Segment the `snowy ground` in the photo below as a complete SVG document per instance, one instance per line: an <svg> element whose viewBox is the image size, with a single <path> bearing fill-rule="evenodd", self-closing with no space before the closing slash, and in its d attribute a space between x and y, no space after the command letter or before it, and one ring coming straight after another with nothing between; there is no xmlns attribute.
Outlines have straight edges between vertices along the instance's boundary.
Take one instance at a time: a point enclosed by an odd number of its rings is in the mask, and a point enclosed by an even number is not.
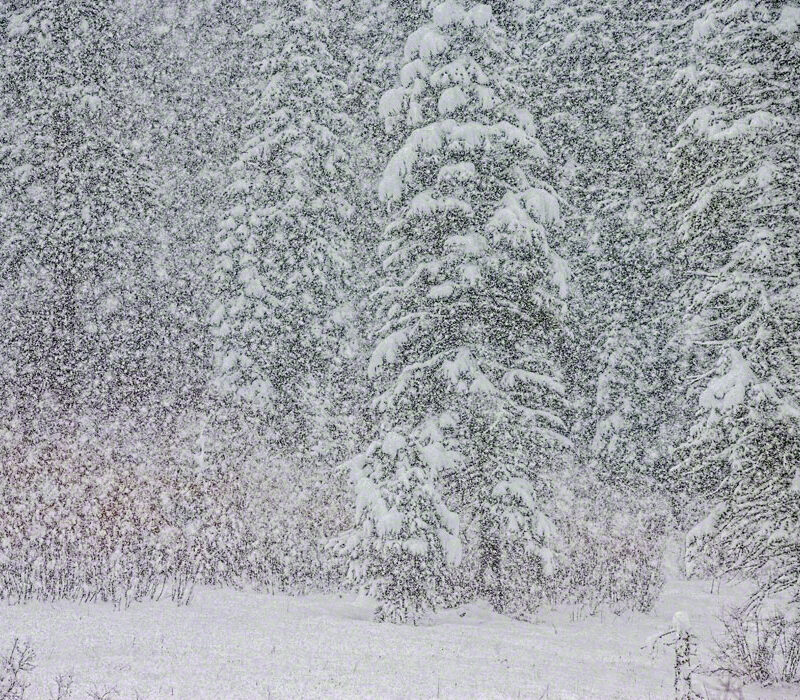
<svg viewBox="0 0 800 700"><path fill-rule="evenodd" d="M201 590L189 608L165 602L140 604L119 612L109 606L66 603L0 607L0 644L5 652L14 635L30 641L37 651L37 664L27 698L49 698L57 674L73 673L77 700L97 691L114 690L107 698L310 698L314 697L383 698L415 697L480 698L672 698L672 648L650 651L651 638L669 629L673 614L680 609L689 614L700 637L700 656L706 658L721 606L742 600L743 588L723 585L721 593L710 594L708 582L686 581L671 577L653 614L607 614L575 620L574 610L544 610L536 623L529 624L500 617L480 605L440 613L432 624L416 627L373 623L368 601L327 596L295 598L229 590ZM796 698L797 689L749 687L734 693L722 691L722 678L698 678L697 688L706 698Z"/></svg>

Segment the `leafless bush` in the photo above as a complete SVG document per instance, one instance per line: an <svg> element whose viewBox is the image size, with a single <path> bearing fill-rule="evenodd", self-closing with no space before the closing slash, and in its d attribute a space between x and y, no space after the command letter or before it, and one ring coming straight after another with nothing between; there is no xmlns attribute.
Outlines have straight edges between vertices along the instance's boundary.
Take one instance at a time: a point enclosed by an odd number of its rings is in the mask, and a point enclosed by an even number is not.
<svg viewBox="0 0 800 700"><path fill-rule="evenodd" d="M0 453L0 575L0 599L12 602L67 600L111 602L121 608L140 600L168 598L179 604L189 604L197 584L235 586L253 582L268 590L301 593L318 588L336 589L340 572L333 569L324 548L325 536L340 524L327 516L321 517L331 496L329 483L310 488L298 478L291 482L292 468L274 469L275 483L206 464L201 469L180 455L164 469L153 469L134 456L114 449L102 450L90 445L63 445L43 443L36 450Z"/></svg>
<svg viewBox="0 0 800 700"><path fill-rule="evenodd" d="M583 605L593 615L603 606L608 606L614 613L628 609L649 613L657 599L664 582L662 570L663 544L645 530L615 537L595 530L582 524L575 524L570 532L569 545L566 553L562 553L553 584L554 598Z"/></svg>
<svg viewBox="0 0 800 700"><path fill-rule="evenodd" d="M800 621L779 610L767 613L755 606L731 609L722 619L725 630L723 637L717 641L717 660L720 665L719 671L728 673L734 676L766 685L777 682L800 682Z"/></svg>
<svg viewBox="0 0 800 700"><path fill-rule="evenodd" d="M664 582L663 567L668 516L653 499L627 497L598 486L590 496L579 495L561 514L556 524L557 538L555 544L555 569L547 584L546 596L552 601L574 603L590 614L606 608L618 613L628 609L648 613L657 599Z"/></svg>
<svg viewBox="0 0 800 700"><path fill-rule="evenodd" d="M719 591L720 583L729 578L735 578L735 556L730 549L712 537L704 536L690 535L687 539L685 554L684 558L685 574L687 578L702 579L710 580L710 592Z"/></svg>
<svg viewBox="0 0 800 700"><path fill-rule="evenodd" d="M242 567L247 540L242 531L243 512L236 507L239 485L223 475L200 476L191 472L143 473L138 465L121 455L106 455L77 450L45 451L22 463L1 465L0 487L5 497L0 504L0 599L15 602L68 599L86 602L105 601L124 607L134 601L160 598L166 594L179 603L189 603L195 583L230 584Z"/></svg>
<svg viewBox="0 0 800 700"><path fill-rule="evenodd" d="M35 667L35 654L30 645L15 638L9 652L0 658L0 700L20 700L24 697L28 685L27 676Z"/></svg>
<svg viewBox="0 0 800 700"><path fill-rule="evenodd" d="M73 678L71 674L62 674L55 677L56 690L55 694L51 693L50 698L53 700L71 700L73 696Z"/></svg>

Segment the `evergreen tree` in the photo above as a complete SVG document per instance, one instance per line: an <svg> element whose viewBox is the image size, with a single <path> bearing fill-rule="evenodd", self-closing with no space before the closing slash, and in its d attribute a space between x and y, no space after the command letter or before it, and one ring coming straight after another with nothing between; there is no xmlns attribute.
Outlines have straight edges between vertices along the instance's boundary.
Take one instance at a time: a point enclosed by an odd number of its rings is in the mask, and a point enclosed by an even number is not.
<svg viewBox="0 0 800 700"><path fill-rule="evenodd" d="M321 382L339 354L348 288L352 285L352 245L347 236L349 222L354 218L354 194L358 178L348 139L355 130L352 122L341 106L346 85L338 59L333 53L322 4L283 2L275 14L249 29L256 44L254 70L244 78L246 121L240 152L231 167L222 228L219 236L216 281L218 293L210 319L217 339L216 356L217 381L222 393L263 409L276 426L279 418L296 440L310 406L301 398Z"/></svg>
<svg viewBox="0 0 800 700"><path fill-rule="evenodd" d="M686 276L681 291L687 345L696 374L689 380L688 395L698 406L688 440L682 449L684 474L720 504L701 530L728 551L732 568L767 575L768 584L797 589L800 496L797 491L798 427L800 420L800 304L797 297L800 241L796 195L800 181L797 145L800 141L800 120L790 97L800 89L798 42L800 8L789 4L720 2L703 4L689 17L688 62L673 77L682 117L673 151L673 215L683 252L681 264Z"/></svg>
<svg viewBox="0 0 800 700"><path fill-rule="evenodd" d="M658 173L664 155L650 111L646 68L656 35L651 25L659 18L658 4L649 2L628 6L596 0L566 3L544 2L531 7L521 45L530 68L524 76L530 105L553 158L562 165L559 187L572 206L564 213L577 235L567 241L580 300L576 307L582 333L570 363L571 387L581 416L576 425L576 440L586 461L595 463L600 477L627 487L659 472L653 444L665 417L659 410L665 391L663 371L656 362L668 330L659 326L667 293L659 274L663 261L659 244Z"/></svg>
<svg viewBox="0 0 800 700"><path fill-rule="evenodd" d="M6 4L2 25L2 84L0 140L2 246L0 283L3 404L18 416L36 413L60 416L96 409L108 414L148 389L138 382L148 374L149 349L146 333L148 258L151 248L145 211L153 192L151 167L126 110L127 80L119 65L125 38L113 3L97 0L43 0Z"/></svg>
<svg viewBox="0 0 800 700"><path fill-rule="evenodd" d="M458 564L464 544L473 592L491 599L495 607L504 608L506 593L524 597L523 591L503 591L505 567L541 565L547 558L544 541L548 523L543 502L547 487L546 472L557 463L560 450L566 445L565 400L558 364L566 338L567 266L548 243L548 232L560 224L560 202L544 177L550 173L530 115L523 107L517 79L518 64L510 58L506 38L487 4L445 2L433 8L433 21L414 31L406 43L399 85L383 94L379 107L389 132L399 132L400 147L385 168L378 192L391 213L380 249L387 281L378 290L382 303L382 321L368 371L375 379L376 441L351 464L357 499L357 526L348 540L354 580L371 588L381 601L378 617L395 620L412 619L448 595L446 563Z"/></svg>
<svg viewBox="0 0 800 700"><path fill-rule="evenodd" d="M193 2L132 2L125 8L126 34L131 37L125 51L123 68L131 84L128 99L136 119L139 140L145 144L157 176L157 207L149 214L155 240L151 257L152 277L147 280L156 303L151 306L149 335L160 349L152 363L160 367L163 375L159 384L160 423L173 420L182 411L195 409L207 402L212 353L207 314L211 302L214 242L218 229L218 204L225 181L226 168L238 144L242 118L232 107L235 86L250 60L245 32L252 22L252 12L245 4L226 1L199 6Z"/></svg>
<svg viewBox="0 0 800 700"><path fill-rule="evenodd" d="M255 496L270 515L271 528L260 535L271 583L290 590L327 576L323 540L343 527L345 479L333 476L334 467L351 451L363 406L361 384L352 381L356 365L365 363L360 332L363 290L371 275L371 261L361 254L367 221L376 208L366 203L370 159L358 140L365 130L355 117L367 87L358 69L363 59L349 34L362 9L349 0L324 0L320 2L279 2L246 28L245 69L235 84L243 117L237 146L218 202L223 215L216 242L210 327L214 337L214 384L221 402L214 418L228 452L214 458L244 472Z"/></svg>

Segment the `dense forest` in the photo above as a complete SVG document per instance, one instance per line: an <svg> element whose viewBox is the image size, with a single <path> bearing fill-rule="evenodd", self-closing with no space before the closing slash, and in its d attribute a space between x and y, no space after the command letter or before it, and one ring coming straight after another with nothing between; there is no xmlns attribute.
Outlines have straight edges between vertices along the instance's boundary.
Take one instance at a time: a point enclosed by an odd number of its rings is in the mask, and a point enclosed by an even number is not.
<svg viewBox="0 0 800 700"><path fill-rule="evenodd" d="M686 574L748 577L763 596L800 589L800 4L774 0L569 0L444 0L5 0L0 15L0 600L139 600L163 595L188 603L195 584L250 585L286 592L359 590L375 597L377 620L416 622L433 610L480 598L499 611L527 620L543 602L571 601L647 612L659 596L666 543L678 538Z"/></svg>

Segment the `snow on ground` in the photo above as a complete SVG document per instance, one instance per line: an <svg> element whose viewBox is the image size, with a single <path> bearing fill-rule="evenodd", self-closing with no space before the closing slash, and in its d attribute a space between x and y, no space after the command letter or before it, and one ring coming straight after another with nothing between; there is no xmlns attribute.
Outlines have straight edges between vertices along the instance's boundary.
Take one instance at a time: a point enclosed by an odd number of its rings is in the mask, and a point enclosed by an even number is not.
<svg viewBox="0 0 800 700"><path fill-rule="evenodd" d="M73 673L77 700L92 692L114 689L118 698L304 698L327 697L366 698L636 698L672 698L672 648L662 647L651 653L651 638L669 629L675 611L686 613L700 637L699 654L707 656L720 607L743 600L743 587L723 584L721 593L710 594L710 583L671 577L652 615L603 613L589 618L567 609L543 611L533 624L500 617L481 604L439 613L431 624L415 627L373 623L369 600L319 595L297 598L243 591L202 589L188 608L165 602L148 602L120 611L104 604L44 603L0 607L0 644L5 652L14 636L30 641L37 651L37 664L27 698L49 698L57 674ZM784 699L797 696L797 689L749 687L732 695L724 692L720 678L698 678L697 689L708 698Z"/></svg>

